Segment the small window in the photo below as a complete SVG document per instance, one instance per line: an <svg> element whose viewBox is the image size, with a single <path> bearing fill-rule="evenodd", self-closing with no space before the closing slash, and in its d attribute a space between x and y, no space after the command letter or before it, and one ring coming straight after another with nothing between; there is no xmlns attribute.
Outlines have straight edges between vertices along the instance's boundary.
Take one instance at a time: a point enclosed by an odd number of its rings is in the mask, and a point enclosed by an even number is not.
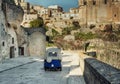
<svg viewBox="0 0 120 84"><path fill-rule="evenodd" d="M3 30L4 31L5 31L4 27Z"/></svg>
<svg viewBox="0 0 120 84"><path fill-rule="evenodd" d="M7 26L10 27L11 27L10 23L7 23Z"/></svg>
<svg viewBox="0 0 120 84"><path fill-rule="evenodd" d="M93 1L93 5L96 5L96 1Z"/></svg>
<svg viewBox="0 0 120 84"><path fill-rule="evenodd" d="M87 5L87 3L88 2L84 1L84 5Z"/></svg>
<svg viewBox="0 0 120 84"><path fill-rule="evenodd" d="M104 4L107 4L107 0L104 0Z"/></svg>
<svg viewBox="0 0 120 84"><path fill-rule="evenodd" d="M14 38L12 38L12 44L14 44Z"/></svg>
<svg viewBox="0 0 120 84"><path fill-rule="evenodd" d="M2 46L5 46L5 42L2 42Z"/></svg>
<svg viewBox="0 0 120 84"><path fill-rule="evenodd" d="M116 17L116 14L113 16Z"/></svg>

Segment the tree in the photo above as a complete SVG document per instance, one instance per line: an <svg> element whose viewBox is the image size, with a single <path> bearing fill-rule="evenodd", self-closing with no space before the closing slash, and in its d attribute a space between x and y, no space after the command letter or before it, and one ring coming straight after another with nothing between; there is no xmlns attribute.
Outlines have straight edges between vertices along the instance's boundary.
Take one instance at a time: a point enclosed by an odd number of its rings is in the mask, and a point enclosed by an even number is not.
<svg viewBox="0 0 120 84"><path fill-rule="evenodd" d="M44 24L44 22L42 18L37 18L39 19L36 19L30 22L30 27L42 27Z"/></svg>

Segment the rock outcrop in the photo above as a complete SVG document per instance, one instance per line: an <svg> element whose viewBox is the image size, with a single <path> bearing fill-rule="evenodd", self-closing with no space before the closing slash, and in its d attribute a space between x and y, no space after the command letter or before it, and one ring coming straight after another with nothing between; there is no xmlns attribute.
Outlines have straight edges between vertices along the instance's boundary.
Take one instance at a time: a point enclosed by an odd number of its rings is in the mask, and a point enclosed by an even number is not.
<svg viewBox="0 0 120 84"><path fill-rule="evenodd" d="M0 49L0 60L4 60L2 59L17 57L18 55L18 39L17 39L20 33L21 36L21 32L19 31L23 31L20 28L20 24L22 21L23 15L24 13L21 7L20 6L16 6L13 0L0 0L0 44L1 42Z"/></svg>

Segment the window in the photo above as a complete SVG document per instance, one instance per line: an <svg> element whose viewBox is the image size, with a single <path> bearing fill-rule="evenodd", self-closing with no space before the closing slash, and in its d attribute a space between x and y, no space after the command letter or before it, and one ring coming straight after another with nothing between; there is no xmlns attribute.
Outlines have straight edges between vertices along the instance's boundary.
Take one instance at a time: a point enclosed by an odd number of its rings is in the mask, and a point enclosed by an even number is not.
<svg viewBox="0 0 120 84"><path fill-rule="evenodd" d="M84 1L84 5L87 5L87 3L88 2Z"/></svg>
<svg viewBox="0 0 120 84"><path fill-rule="evenodd" d="M14 38L12 38L12 44L14 44Z"/></svg>
<svg viewBox="0 0 120 84"><path fill-rule="evenodd" d="M96 5L96 1L93 1L93 5Z"/></svg>
<svg viewBox="0 0 120 84"><path fill-rule="evenodd" d="M107 0L104 0L104 4L107 4Z"/></svg>
<svg viewBox="0 0 120 84"><path fill-rule="evenodd" d="M55 57L57 56L57 52L49 52L49 56L52 57L50 56Z"/></svg>
<svg viewBox="0 0 120 84"><path fill-rule="evenodd" d="M5 46L5 42L2 42L2 46Z"/></svg>
<svg viewBox="0 0 120 84"><path fill-rule="evenodd" d="M7 23L7 26L10 27L11 27L10 23Z"/></svg>

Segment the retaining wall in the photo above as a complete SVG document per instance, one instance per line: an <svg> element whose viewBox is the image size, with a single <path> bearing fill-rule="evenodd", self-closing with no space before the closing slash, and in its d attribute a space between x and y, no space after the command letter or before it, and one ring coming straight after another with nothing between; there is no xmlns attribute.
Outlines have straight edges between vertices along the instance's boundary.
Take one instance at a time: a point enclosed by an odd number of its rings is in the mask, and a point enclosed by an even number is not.
<svg viewBox="0 0 120 84"><path fill-rule="evenodd" d="M80 54L80 65L81 69L83 72L84 78L86 82L86 84L120 84L120 70L113 67L94 58L88 56L84 54Z"/></svg>

